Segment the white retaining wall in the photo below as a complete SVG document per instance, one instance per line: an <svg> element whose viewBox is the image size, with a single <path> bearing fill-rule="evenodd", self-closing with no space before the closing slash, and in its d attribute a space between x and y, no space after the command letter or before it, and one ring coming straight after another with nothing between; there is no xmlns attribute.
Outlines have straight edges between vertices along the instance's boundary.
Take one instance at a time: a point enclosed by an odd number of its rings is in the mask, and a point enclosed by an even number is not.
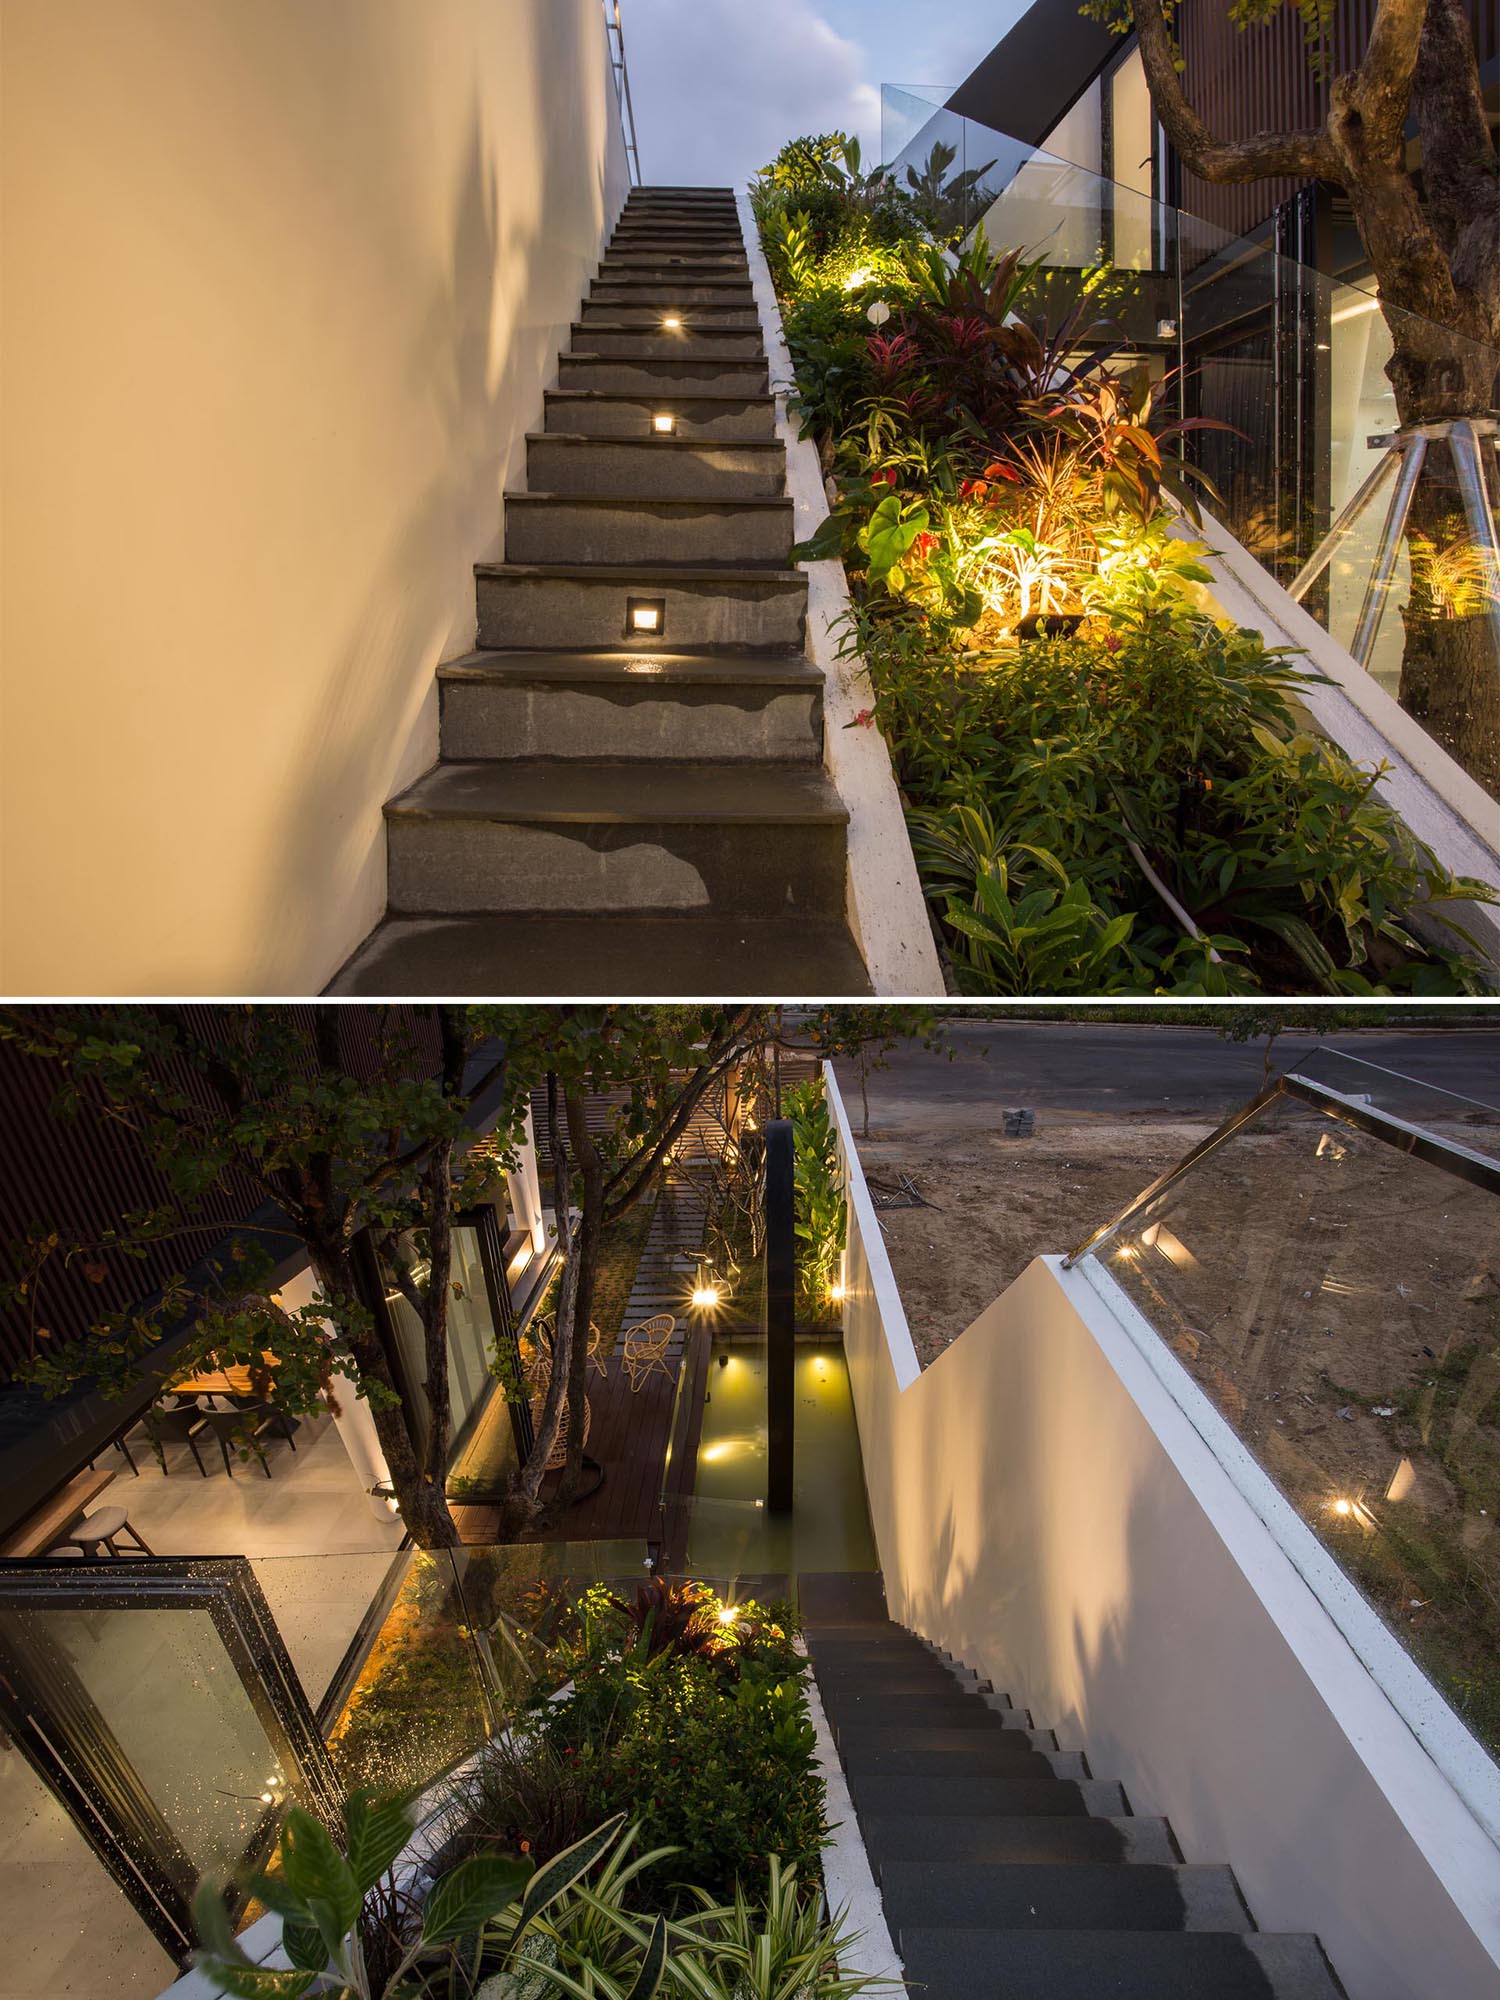
<svg viewBox="0 0 1500 2000"><path fill-rule="evenodd" d="M860 659L838 657L842 623L850 605L842 562L832 559L802 565L809 580L807 654L824 676L825 766L849 813L847 915L877 995L918 998L941 996L946 990L887 747L878 727L853 720L875 700ZM815 445L799 437L800 422L786 408L794 377L772 281L748 201L742 192L737 198L776 404L777 431L786 448L788 491L793 501L797 539L810 538L828 511Z"/></svg>
<svg viewBox="0 0 1500 2000"><path fill-rule="evenodd" d="M844 1335L870 1507L891 1615L985 1674L1089 1757L1095 1775L1120 1780L1136 1813L1168 1815L1188 1861L1231 1864L1261 1929L1318 1933L1352 2000L1500 2000L1500 1850L1485 1825L1493 1765L1443 1770L1390 1697L1412 1663L1383 1627L1352 1646L1328 1557L1255 1465L1230 1466L1210 1403L1114 1287L1040 1257L924 1372L920 1367L831 1067L824 1069L845 1163L849 1210ZM1445 1710L1455 1745L1472 1741Z"/></svg>

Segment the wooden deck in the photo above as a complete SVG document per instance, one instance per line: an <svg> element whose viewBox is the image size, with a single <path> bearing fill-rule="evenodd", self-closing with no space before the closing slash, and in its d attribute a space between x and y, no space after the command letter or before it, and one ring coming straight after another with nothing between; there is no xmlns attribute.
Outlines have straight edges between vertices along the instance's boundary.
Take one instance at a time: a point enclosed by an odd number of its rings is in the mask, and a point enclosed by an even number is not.
<svg viewBox="0 0 1500 2000"><path fill-rule="evenodd" d="M587 1454L603 1468L603 1480L596 1491L567 1510L548 1530L522 1538L572 1542L628 1540L659 1545L663 1539L663 1487L676 1503L692 1490L710 1345L706 1334L689 1338L683 1356L669 1363L670 1375L654 1373L633 1394L617 1356L611 1358L608 1377L602 1380L591 1370L589 1393L592 1415ZM482 1502L452 1503L451 1510L465 1544L486 1545L498 1539L499 1508ZM543 1499L556 1487L554 1475L543 1484Z"/></svg>

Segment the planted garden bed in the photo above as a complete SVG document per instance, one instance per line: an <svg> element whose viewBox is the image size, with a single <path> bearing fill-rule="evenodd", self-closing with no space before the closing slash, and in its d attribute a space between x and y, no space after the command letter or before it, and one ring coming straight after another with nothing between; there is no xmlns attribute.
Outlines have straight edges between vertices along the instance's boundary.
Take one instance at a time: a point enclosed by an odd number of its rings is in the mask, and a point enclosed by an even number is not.
<svg viewBox="0 0 1500 2000"><path fill-rule="evenodd" d="M1219 613L1197 545L1173 528L1213 493L1190 462L1197 421L1172 418L1173 378L1125 361L1109 321L1105 281L1067 276L987 243L982 227L957 248L953 204L934 171L902 190L837 136L793 141L759 177L751 196L781 306L805 434L817 439L831 514L799 556L842 558L854 603L844 643L868 668L872 698L857 723L882 729L903 795L913 847L952 983L967 993L1458 993L1482 990L1487 970L1454 921L1464 902L1495 900L1483 883L1450 877L1383 800L1378 778L1311 730L1296 700L1309 669ZM1440 904L1446 930L1423 919Z"/></svg>
<svg viewBox="0 0 1500 2000"><path fill-rule="evenodd" d="M825 1797L789 1607L724 1604L703 1586L650 1583L628 1598L604 1589L532 1597L530 1632L546 1653L509 1736L491 1743L453 1785L435 1836L411 1851L414 1811L401 1797L351 1794L337 1828L293 1807L268 1873L243 1886L280 1917L288 1969L253 1964L234 1939L220 1884L205 1882L196 1901L202 1964L224 1992L244 1996L339 1994L354 2000L540 2000L548 1993L645 2000L663 1991L709 2000L842 2000L876 1983L850 1967L852 1940L824 1909L819 1868Z"/></svg>

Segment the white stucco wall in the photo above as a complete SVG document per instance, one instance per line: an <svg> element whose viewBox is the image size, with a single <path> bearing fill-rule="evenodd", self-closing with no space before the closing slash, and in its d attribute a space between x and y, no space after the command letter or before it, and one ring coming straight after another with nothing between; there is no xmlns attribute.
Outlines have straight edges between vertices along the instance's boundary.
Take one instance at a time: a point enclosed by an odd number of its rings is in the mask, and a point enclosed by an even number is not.
<svg viewBox="0 0 1500 2000"><path fill-rule="evenodd" d="M470 648L476 619L471 564L500 553L502 487L517 480L556 355L627 187L599 0L4 0L0 50L3 505L3 875L0 879L0 981L12 994L317 992L384 907L383 802L436 757L435 665Z"/></svg>
<svg viewBox="0 0 1500 2000"><path fill-rule="evenodd" d="M919 1369L880 1232L857 1166L851 1175L844 1339L874 1525L892 1615L986 1674L1088 1757L1095 1775L1121 1780L1135 1812L1167 1814L1188 1860L1232 1864L1262 1930L1317 1932L1353 2000L1479 2000L1500 1995L1500 1850L1351 1646L1325 1599L1309 1585L1318 1545L1295 1518L1279 1537L1253 1506L1191 1417L1197 1390L1185 1375L1177 1396L1094 1284L1041 1257L925 1371ZM854 1151L841 1104L837 1108L846 1160Z"/></svg>

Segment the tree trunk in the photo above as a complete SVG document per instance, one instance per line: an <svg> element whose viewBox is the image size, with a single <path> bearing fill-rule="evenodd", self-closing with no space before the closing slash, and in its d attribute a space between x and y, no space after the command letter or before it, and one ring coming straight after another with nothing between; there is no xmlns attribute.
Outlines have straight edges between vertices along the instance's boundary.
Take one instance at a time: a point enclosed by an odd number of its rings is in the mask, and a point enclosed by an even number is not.
<svg viewBox="0 0 1500 2000"><path fill-rule="evenodd" d="M386 1353L360 1300L348 1247L340 1243L309 1246L310 1261L321 1292L344 1325L356 1329L348 1340L362 1381L382 1386L390 1394L369 1399L369 1409L403 1522L418 1547L454 1546L458 1539L441 1483L434 1487L415 1448L413 1420L390 1369Z"/></svg>
<svg viewBox="0 0 1500 2000"><path fill-rule="evenodd" d="M1399 693L1400 705L1490 794L1500 799L1500 673L1488 596L1497 586L1492 571L1486 580L1482 556L1466 518L1451 452L1445 441L1434 439L1429 445L1405 527L1412 585L1402 611L1405 632ZM1396 344L1388 369L1403 426L1485 413L1493 394L1493 360L1477 360L1469 344L1428 326L1415 327L1402 315L1392 315Z"/></svg>
<svg viewBox="0 0 1500 2000"><path fill-rule="evenodd" d="M578 1167L581 1184L581 1202L577 1249L577 1280L568 1384L568 1455L555 1503L558 1509L569 1504L581 1486L584 1439L588 1358L592 1308L604 1217L604 1166L587 1126L585 1094L576 1088L567 1093L566 1104L570 1148Z"/></svg>

